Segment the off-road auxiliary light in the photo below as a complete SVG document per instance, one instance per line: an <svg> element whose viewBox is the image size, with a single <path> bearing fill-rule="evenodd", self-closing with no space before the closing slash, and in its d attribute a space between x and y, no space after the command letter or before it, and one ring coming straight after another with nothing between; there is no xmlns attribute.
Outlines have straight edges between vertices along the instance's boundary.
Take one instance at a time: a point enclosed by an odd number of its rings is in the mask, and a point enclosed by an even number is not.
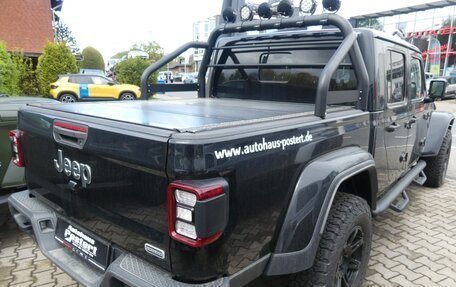
<svg viewBox="0 0 456 287"><path fill-rule="evenodd" d="M317 8L317 4L316 0L301 0L299 5L299 9L301 13L308 15L313 15L315 12Z"/></svg>
<svg viewBox="0 0 456 287"><path fill-rule="evenodd" d="M285 17L291 17L293 14L294 10L292 2L289 0L281 0L277 6L277 13L282 16Z"/></svg>
<svg viewBox="0 0 456 287"><path fill-rule="evenodd" d="M9 131L9 136L11 144L12 156L12 160L15 165L19 167L24 167L25 163L23 154L22 149L22 136L23 132L19 130L15 129L17 130L13 130Z"/></svg>
<svg viewBox="0 0 456 287"><path fill-rule="evenodd" d="M229 7L225 8L222 13L222 18L228 23L234 23L236 20L237 16L236 12L233 8Z"/></svg>
<svg viewBox="0 0 456 287"><path fill-rule="evenodd" d="M272 8L270 4L266 2L264 2L258 6L258 8L257 12L260 18L265 19L270 19L273 15L274 14L272 10Z"/></svg>
<svg viewBox="0 0 456 287"><path fill-rule="evenodd" d="M339 0L323 0L323 7L325 10L326 11L331 13L335 13L340 9L341 5L341 1Z"/></svg>
<svg viewBox="0 0 456 287"><path fill-rule="evenodd" d="M241 7L240 12L240 20L244 22L245 21L249 21L253 20L254 15L254 11L258 8L257 7L246 5L245 5Z"/></svg>
<svg viewBox="0 0 456 287"><path fill-rule="evenodd" d="M201 247L216 241L222 234L226 226L228 219L228 182L222 178L216 178L214 179L179 181L175 181L169 184L167 192L168 210L168 220L169 234L171 238L177 241L193 247Z"/></svg>

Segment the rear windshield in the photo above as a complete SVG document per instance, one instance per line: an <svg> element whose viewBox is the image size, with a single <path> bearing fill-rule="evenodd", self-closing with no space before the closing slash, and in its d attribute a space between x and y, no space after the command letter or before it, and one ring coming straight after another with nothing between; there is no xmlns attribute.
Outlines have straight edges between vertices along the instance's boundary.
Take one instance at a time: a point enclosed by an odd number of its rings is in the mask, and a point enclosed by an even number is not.
<svg viewBox="0 0 456 287"><path fill-rule="evenodd" d="M306 103L315 103L315 97L318 83L322 70L337 48L338 44L323 44L319 46L305 44L289 46L274 45L253 47L242 47L230 46L219 49L216 53L215 62L212 66L214 70L214 83L213 96L219 98L231 98L289 102ZM329 89L331 91L348 91L357 89L358 82L350 58L346 57L332 77Z"/></svg>

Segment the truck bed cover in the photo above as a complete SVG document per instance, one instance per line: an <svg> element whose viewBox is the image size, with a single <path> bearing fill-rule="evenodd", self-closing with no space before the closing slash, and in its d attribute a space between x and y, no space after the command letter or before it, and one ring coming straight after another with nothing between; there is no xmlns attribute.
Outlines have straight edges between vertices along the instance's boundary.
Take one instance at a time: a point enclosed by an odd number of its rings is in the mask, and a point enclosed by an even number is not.
<svg viewBox="0 0 456 287"><path fill-rule="evenodd" d="M228 126L254 122L307 115L312 115L314 110L314 105L310 104L287 103L283 102L270 102L234 99L188 99L190 100L148 101L80 103L61 105L56 105L46 106L47 109L58 111L135 124L146 126L152 126L157 128L182 132L193 132L210 129L215 127Z"/></svg>

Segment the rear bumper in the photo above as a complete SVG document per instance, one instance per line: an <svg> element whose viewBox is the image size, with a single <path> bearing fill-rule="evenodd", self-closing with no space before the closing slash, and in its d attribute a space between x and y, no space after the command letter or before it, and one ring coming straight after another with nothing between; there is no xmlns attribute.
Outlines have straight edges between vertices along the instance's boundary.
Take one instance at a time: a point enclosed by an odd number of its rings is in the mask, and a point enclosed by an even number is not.
<svg viewBox="0 0 456 287"><path fill-rule="evenodd" d="M202 284L188 284L177 281L172 278L172 274L150 264L144 260L128 253L124 253L109 265L108 269L104 272L96 270L83 262L69 251L63 247L54 239L55 229L57 218L55 212L50 208L35 198L30 198L28 189L11 195L8 200L9 208L12 215L21 230L25 231L34 237L42 253L64 271L76 280L86 286L119 286L119 281L131 286L151 286L156 287L175 286L179 287L200 286L209 287L230 286L230 282L229 278L223 278L210 282Z"/></svg>

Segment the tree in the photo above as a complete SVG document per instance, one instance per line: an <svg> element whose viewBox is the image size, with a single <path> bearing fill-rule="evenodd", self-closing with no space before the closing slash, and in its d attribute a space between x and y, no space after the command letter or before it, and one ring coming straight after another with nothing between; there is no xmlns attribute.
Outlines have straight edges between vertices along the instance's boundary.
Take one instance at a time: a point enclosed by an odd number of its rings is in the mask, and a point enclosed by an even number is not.
<svg viewBox="0 0 456 287"><path fill-rule="evenodd" d="M141 50L149 54L149 59L150 61L155 62L162 58L164 55L164 49L156 42L154 41L150 41L146 43L137 44L133 45L131 49L129 50Z"/></svg>
<svg viewBox="0 0 456 287"><path fill-rule="evenodd" d="M100 52L94 48L89 46L83 49L82 53L83 59L80 65L81 69L92 69L105 70L105 64L102 56Z"/></svg>
<svg viewBox="0 0 456 287"><path fill-rule="evenodd" d="M44 47L42 55L39 57L36 71L38 80L40 93L44 95L48 95L49 91L49 84L56 80L60 74L72 73L76 73L78 70L76 63L76 59L64 42L57 43L47 42Z"/></svg>
<svg viewBox="0 0 456 287"><path fill-rule="evenodd" d="M5 44L2 42L0 42L0 94L4 94L3 93L11 95L17 95L19 91L17 87L18 81L18 72L15 66L10 54L7 52Z"/></svg>
<svg viewBox="0 0 456 287"><path fill-rule="evenodd" d="M140 84L140 80L141 76L145 69L149 66L149 62L147 60L139 58L131 58L117 64L115 68L116 79L120 82L126 84L133 84L139 86ZM157 75L153 74L150 78L150 82L155 82Z"/></svg>
<svg viewBox="0 0 456 287"><path fill-rule="evenodd" d="M18 82L17 86L18 86L19 95L39 95L39 88L35 70L31 59L27 57L24 57L23 51L19 52L13 53L12 58L13 62L15 65L18 72Z"/></svg>
<svg viewBox="0 0 456 287"><path fill-rule="evenodd" d="M54 28L54 36L55 42L64 42L74 54L79 53L79 48L76 40L68 26L61 21L59 21L55 23Z"/></svg>

